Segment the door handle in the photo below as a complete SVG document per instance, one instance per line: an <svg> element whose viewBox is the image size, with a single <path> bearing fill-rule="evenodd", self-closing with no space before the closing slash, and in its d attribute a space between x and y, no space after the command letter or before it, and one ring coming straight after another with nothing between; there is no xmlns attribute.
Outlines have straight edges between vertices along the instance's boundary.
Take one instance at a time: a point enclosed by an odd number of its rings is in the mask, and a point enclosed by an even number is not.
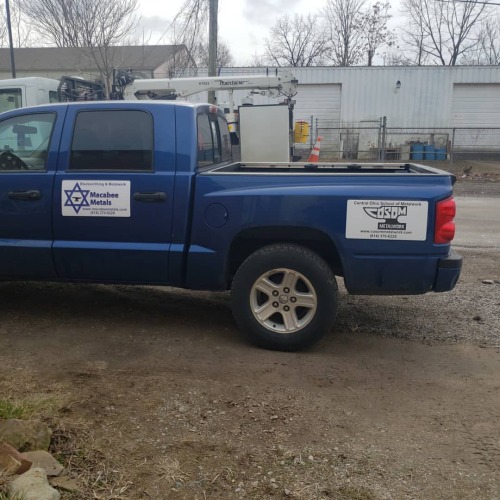
<svg viewBox="0 0 500 500"><path fill-rule="evenodd" d="M41 192L38 190L28 190L26 191L9 191L7 196L11 199L18 200L23 200L32 201L41 199Z"/></svg>
<svg viewBox="0 0 500 500"><path fill-rule="evenodd" d="M137 192L133 194L133 199L137 201L150 202L161 202L166 201L167 197L166 193L164 192Z"/></svg>

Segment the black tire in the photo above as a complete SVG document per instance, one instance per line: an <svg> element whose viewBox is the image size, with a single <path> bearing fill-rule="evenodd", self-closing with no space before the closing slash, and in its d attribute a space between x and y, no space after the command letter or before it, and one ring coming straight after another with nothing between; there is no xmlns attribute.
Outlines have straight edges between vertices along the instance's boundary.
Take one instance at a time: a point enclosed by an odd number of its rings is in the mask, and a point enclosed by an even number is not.
<svg viewBox="0 0 500 500"><path fill-rule="evenodd" d="M250 255L239 268L232 283L232 311L238 325L249 337L252 342L263 348L285 351L295 351L306 348L316 342L332 328L336 316L338 303L338 289L334 274L324 260L315 253L306 248L291 244L275 244L263 248Z"/></svg>

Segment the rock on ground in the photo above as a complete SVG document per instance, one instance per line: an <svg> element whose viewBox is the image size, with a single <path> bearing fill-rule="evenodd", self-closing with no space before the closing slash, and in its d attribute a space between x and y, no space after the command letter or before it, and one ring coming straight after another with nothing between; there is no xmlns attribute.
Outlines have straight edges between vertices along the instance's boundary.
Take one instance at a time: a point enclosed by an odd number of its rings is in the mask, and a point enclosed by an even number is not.
<svg viewBox="0 0 500 500"><path fill-rule="evenodd" d="M27 471L31 467L32 463L30 460L22 456L14 447L7 443L0 443L0 471L4 471L8 474L21 474Z"/></svg>
<svg viewBox="0 0 500 500"><path fill-rule="evenodd" d="M48 450L52 434L50 428L42 422L35 420L7 419L9 420L0 420L0 441L6 442L10 444L15 448L21 452L37 450Z"/></svg>
<svg viewBox="0 0 500 500"><path fill-rule="evenodd" d="M21 498L24 500L60 500L60 493L49 485L45 471L41 468L32 468L11 482L9 486L9 492L12 497L17 498Z"/></svg>
<svg viewBox="0 0 500 500"><path fill-rule="evenodd" d="M25 459L29 460L33 465L33 467L38 467L44 469L48 477L49 476L57 476L65 469L49 452L42 450L37 450L23 453L22 456Z"/></svg>

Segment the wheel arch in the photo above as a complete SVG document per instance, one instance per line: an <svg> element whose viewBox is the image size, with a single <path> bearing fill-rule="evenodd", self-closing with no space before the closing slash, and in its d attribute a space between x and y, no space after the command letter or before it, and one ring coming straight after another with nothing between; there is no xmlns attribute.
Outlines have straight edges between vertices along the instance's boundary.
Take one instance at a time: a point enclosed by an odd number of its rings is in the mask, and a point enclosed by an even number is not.
<svg viewBox="0 0 500 500"><path fill-rule="evenodd" d="M313 228L297 226L267 226L265 227L251 228L241 231L233 240L230 246L226 263L226 286L229 288L236 272L242 263L252 254L261 248L274 244L282 243L299 245L316 253L329 265L335 275L344 276L342 260L337 246L327 234L319 230Z"/></svg>

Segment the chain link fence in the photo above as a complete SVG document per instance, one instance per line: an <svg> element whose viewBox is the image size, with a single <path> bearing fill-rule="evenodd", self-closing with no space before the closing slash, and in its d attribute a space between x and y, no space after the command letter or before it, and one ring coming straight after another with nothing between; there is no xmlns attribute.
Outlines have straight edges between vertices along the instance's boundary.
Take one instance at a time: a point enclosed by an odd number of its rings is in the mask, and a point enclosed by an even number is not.
<svg viewBox="0 0 500 500"><path fill-rule="evenodd" d="M304 143L294 145L298 156L303 158L313 146L317 138L321 136L321 160L328 161L345 160L392 161L416 161L423 160L430 161L477 160L500 160L500 127L465 128L461 127L447 128L419 128L389 127L384 116L379 121L350 124L340 124L334 121L310 117L307 121L309 128L309 135Z"/></svg>

